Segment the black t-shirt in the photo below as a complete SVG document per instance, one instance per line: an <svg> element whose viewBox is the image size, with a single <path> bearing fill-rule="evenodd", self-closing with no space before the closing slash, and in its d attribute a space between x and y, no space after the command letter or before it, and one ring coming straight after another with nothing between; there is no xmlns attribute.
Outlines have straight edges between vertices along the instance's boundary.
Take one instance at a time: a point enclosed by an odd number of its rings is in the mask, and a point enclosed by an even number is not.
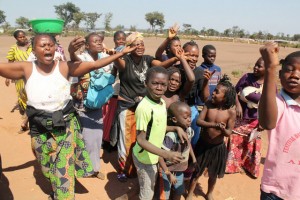
<svg viewBox="0 0 300 200"><path fill-rule="evenodd" d="M185 98L187 104L191 106L192 105L197 105L197 99L200 98L200 94L203 88L203 84L204 76L203 78L204 72L200 67L196 67L193 71L195 76L195 81L193 86L190 92ZM178 68L180 69L182 78L182 86L183 86L186 80L186 77L184 69L182 67Z"/></svg>
<svg viewBox="0 0 300 200"><path fill-rule="evenodd" d="M154 59L154 57L147 55L143 55L141 60L138 64L134 63L130 55L126 55L122 58L124 58L125 64L125 69L119 72L120 84L120 91L119 95L124 98L129 98L133 100L135 97L140 96L144 97L146 94L145 81L147 69L151 67L151 64Z"/></svg>

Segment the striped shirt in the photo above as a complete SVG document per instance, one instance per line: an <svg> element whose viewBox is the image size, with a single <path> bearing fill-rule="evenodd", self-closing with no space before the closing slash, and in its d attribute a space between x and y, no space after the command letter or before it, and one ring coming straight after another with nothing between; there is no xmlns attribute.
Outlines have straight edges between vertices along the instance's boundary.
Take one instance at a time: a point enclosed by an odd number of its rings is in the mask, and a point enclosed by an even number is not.
<svg viewBox="0 0 300 200"><path fill-rule="evenodd" d="M20 49L19 48L17 44L13 44L15 45L11 46L10 50L9 50L7 55L6 58L10 61L27 61L27 59L32 50L32 46L30 45L25 51Z"/></svg>

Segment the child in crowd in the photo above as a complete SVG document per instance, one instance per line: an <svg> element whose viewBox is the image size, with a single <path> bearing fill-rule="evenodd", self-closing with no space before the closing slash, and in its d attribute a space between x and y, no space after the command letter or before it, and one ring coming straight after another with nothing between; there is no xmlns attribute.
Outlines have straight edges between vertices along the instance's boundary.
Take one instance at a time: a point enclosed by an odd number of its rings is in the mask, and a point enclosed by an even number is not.
<svg viewBox="0 0 300 200"><path fill-rule="evenodd" d="M159 159L159 163L161 167L159 179L159 189L160 199L170 199L171 187L174 188L171 195L173 200L180 200L181 196L185 191L184 180L184 171L188 168L188 164L189 156L190 155L194 164L197 164L195 156L193 150L189 141L181 142L176 132L167 132L165 136L163 144L162 149L169 151L179 152L183 156L183 160L179 163L175 164L171 162L164 160L161 156ZM183 102L178 101L171 104L168 110L168 122L167 120L169 126L178 126L182 128L190 141L193 135L193 131L190 126L191 126L191 112L190 108L187 104Z"/></svg>
<svg viewBox="0 0 300 200"><path fill-rule="evenodd" d="M176 57L176 50L179 48L181 48L181 42L179 38L179 37L176 36L179 28L180 27L176 24L174 24L174 26L170 28L168 32L168 36L158 48L155 54L156 59L161 60L159 61L164 61L171 58ZM163 54L164 50L166 54ZM176 64L178 64L177 62Z"/></svg>
<svg viewBox="0 0 300 200"><path fill-rule="evenodd" d="M135 112L137 141L133 149L133 158L134 164L137 170L138 177L140 188L139 198L145 200L152 200L154 193L154 188L157 176L157 164L160 156L172 162L177 163L181 162L183 158L180 154L181 153L168 151L161 149L166 130L167 122L167 113L165 103L161 98L167 89L168 79L167 71L162 67L153 67L148 69L145 82L147 90L146 95L139 104Z"/></svg>
<svg viewBox="0 0 300 200"><path fill-rule="evenodd" d="M280 94L276 94L277 72L277 68L279 64L278 55L279 49L278 44L271 42L260 48L260 52L265 64L265 72L264 85L259 105L259 122L262 127L268 130L269 140L269 145L264 166L264 170L261 183L261 200L266 200L270 199L275 200L293 200L300 199L300 189L299 191L300 179L299 161L300 155L299 147L300 145L300 127L299 123L300 115L300 51L294 52L288 55L285 59L281 61L282 67L279 72L279 76L282 87Z"/></svg>
<svg viewBox="0 0 300 200"><path fill-rule="evenodd" d="M209 92L210 96L211 96L217 85L221 77L221 68L218 66L214 64L216 57L216 48L212 45L205 45L202 49L202 56L204 60L204 62L199 66L204 70L208 70L211 72L215 72L209 81ZM198 101L199 109L201 110L205 103L200 99L197 99L201 101Z"/></svg>
<svg viewBox="0 0 300 200"><path fill-rule="evenodd" d="M199 55L199 48L196 42L192 41L189 41L183 45L184 52L187 54L187 61L190 67L193 71L195 77L195 81L193 86L191 90L185 97L185 102L190 106L192 114L192 124L191 126L194 131L194 135L191 141L193 148L196 144L199 138L200 132L200 128L196 124L197 119L199 115L199 112L197 108L197 99L201 98L204 103L209 97L209 92L208 83L210 78L214 73L207 70L203 71L200 67L196 67L198 61ZM187 76L181 66L180 68L182 76L182 83L185 84L187 77Z"/></svg>
<svg viewBox="0 0 300 200"><path fill-rule="evenodd" d="M213 199L212 193L216 183L217 178L221 178L224 176L226 164L227 152L224 142L224 137L230 136L236 119L235 102L236 94L234 86L229 81L229 79L225 74L213 92L211 100L207 101L197 121L197 125L201 126L202 128L201 134L198 142L195 148L195 152L199 169L193 173L191 181L187 199L192 199L193 193L199 177L203 174L204 171L207 167L209 176L208 183L208 188L206 196L206 199L211 200Z"/></svg>
<svg viewBox="0 0 300 200"><path fill-rule="evenodd" d="M107 65L117 58L122 56L136 48L126 48L121 52L106 58L92 62L81 62L77 63L54 60L54 56L56 48L54 38L47 34L42 34L34 36L32 48L37 60L30 62L0 63L0 76L12 79L23 79L26 83L25 87L28 99L26 112L29 120L32 148L42 169L43 174L50 180L52 187L53 194L50 195L49 199L75 199L75 176L80 177L92 175L93 171L89 155L86 151L75 110L71 99L69 77L72 76L76 77L81 76L91 71ZM76 37L70 46L76 48L82 46L84 39L80 37Z"/></svg>
<svg viewBox="0 0 300 200"><path fill-rule="evenodd" d="M184 70L186 76L186 80L183 86L182 84L181 73L179 69L173 66L168 68L167 70L169 75L168 88L164 95L161 97L165 100L167 109L174 102L180 101L184 101L185 96L190 92L194 84L195 80L195 76L187 61L186 60L183 49L182 48L178 48L175 53L177 58L179 59Z"/></svg>

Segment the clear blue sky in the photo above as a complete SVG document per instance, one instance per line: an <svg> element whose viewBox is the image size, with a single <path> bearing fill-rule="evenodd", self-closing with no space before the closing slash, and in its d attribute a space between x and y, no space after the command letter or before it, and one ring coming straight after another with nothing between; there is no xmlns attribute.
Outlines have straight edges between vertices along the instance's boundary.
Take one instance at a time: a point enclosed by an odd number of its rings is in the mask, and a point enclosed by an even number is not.
<svg viewBox="0 0 300 200"><path fill-rule="evenodd" d="M94 12L103 13L102 17L96 22L96 27L103 27L104 14L109 12L113 12L113 18L111 24L114 27L120 24L128 28L133 25L139 28L149 28L149 24L145 21L145 13L156 11L163 13L165 17L165 28L170 27L175 21L182 25L184 23L191 24L194 29L201 30L204 26L206 29L212 28L218 31L222 32L226 29L234 26L238 26L243 29L250 32L250 34L261 30L275 35L279 32L292 35L296 34L300 34L300 9L300 0L209 0L203 1L199 0L114 0L116 1L108 0L104 1L98 0L68 0L78 6L84 12ZM15 19L21 16L31 19L38 18L57 18L54 7L54 5L60 5L69 1L61 0L0 0L0 10L5 11L6 19L11 25L15 25Z"/></svg>

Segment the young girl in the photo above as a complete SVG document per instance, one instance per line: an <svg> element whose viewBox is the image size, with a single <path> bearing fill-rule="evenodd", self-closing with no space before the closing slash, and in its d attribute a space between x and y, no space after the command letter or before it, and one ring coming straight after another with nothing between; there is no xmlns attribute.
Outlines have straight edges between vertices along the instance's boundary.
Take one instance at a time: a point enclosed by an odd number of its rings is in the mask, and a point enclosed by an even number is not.
<svg viewBox="0 0 300 200"><path fill-rule="evenodd" d="M171 58L176 57L176 52L178 48L181 48L181 43L180 39L176 36L179 28L180 27L175 24L174 26L170 28L168 32L168 36L158 48L155 54L156 59L161 60L159 61L164 61ZM164 50L166 54L163 54Z"/></svg>
<svg viewBox="0 0 300 200"><path fill-rule="evenodd" d="M200 68L196 66L199 56L199 48L196 42L192 41L188 41L190 42L185 43L183 47L185 53L187 53L187 61L190 67L193 72L195 77L195 81L191 90L184 98L185 102L190 106L192 114L192 123L191 127L192 127L194 131L194 135L192 139L191 143L193 147L195 146L199 138L200 132L200 128L196 124L197 119L199 115L199 112L197 107L197 103L198 99L200 99L204 102L208 99L209 95L209 91L208 82L210 78L213 74L215 72L209 72L208 70L204 71ZM180 68L182 75L182 79L183 85L186 81L186 76L184 71L180 66Z"/></svg>
<svg viewBox="0 0 300 200"><path fill-rule="evenodd" d="M264 166L264 170L261 182L261 200L266 200L270 199L275 200L293 200L300 199L300 192L299 188L300 182L300 176L299 163L300 153L299 149L300 143L300 126L299 122L300 116L300 51L294 52L288 55L285 59L281 61L282 66L279 72L279 76L282 87L280 94L276 94L277 72L277 68L279 64L278 56L279 50L278 44L271 42L262 47L260 51L265 64L265 74L264 85L259 105L259 121L262 127L268 130L269 144Z"/></svg>
<svg viewBox="0 0 300 200"><path fill-rule="evenodd" d="M221 178L224 176L226 164L227 152L224 142L224 137L229 137L234 126L236 115L235 108L234 110L236 93L234 87L229 81L228 77L224 75L213 92L211 100L207 101L197 121L197 125L201 126L202 130L199 140L195 148L195 152L199 169L194 172L191 181L187 199L192 199L193 193L199 177L200 177L206 168L208 168L208 173L209 177L208 182L208 189L206 195L207 200L213 200L212 194L217 178Z"/></svg>
<svg viewBox="0 0 300 200"><path fill-rule="evenodd" d="M193 72L185 58L183 49L179 48L180 49L177 49L175 53L177 58L178 58L182 65L185 72L186 77L187 77L185 82L183 86L182 87L182 82L180 70L179 69L175 67L171 67L167 69L167 70L169 74L169 81L168 88L166 92L163 96L162 98L165 100L167 109L173 102L182 101L184 101L185 96L189 93L193 86L194 85L195 77Z"/></svg>
<svg viewBox="0 0 300 200"><path fill-rule="evenodd" d="M75 174L79 177L92 175L93 171L88 153L86 151L75 110L71 101L69 77L71 76L76 77L81 76L93 70L103 67L110 63L115 59L124 55L135 48L126 48L121 52L109 57L92 62L82 62L78 63L68 62L61 62L57 60L53 60L55 52L55 42L52 36L45 34L35 35L33 42L33 51L37 59L32 62L0 63L0 76L12 79L24 79L26 85L25 87L28 99L26 112L29 119L32 148L42 168L42 172L51 182L53 193L50 198L57 199L75 199ZM84 43L83 37L77 37L71 41L72 45L70 47L80 48Z"/></svg>
<svg viewBox="0 0 300 200"><path fill-rule="evenodd" d="M242 172L243 168L249 172L252 176L257 178L259 174L259 170L261 157L260 149L261 151L261 138L259 137L253 139L249 142L250 136L252 131L259 131L263 130L259 126L257 116L257 105L259 101L263 87L265 68L263 59L259 58L256 62L253 68L253 73L247 73L240 79L235 87L237 93L240 101L237 101L237 108L242 109L242 118L237 118L236 122L235 127L229 141L228 146L228 155L226 167L226 173L233 173Z"/></svg>

